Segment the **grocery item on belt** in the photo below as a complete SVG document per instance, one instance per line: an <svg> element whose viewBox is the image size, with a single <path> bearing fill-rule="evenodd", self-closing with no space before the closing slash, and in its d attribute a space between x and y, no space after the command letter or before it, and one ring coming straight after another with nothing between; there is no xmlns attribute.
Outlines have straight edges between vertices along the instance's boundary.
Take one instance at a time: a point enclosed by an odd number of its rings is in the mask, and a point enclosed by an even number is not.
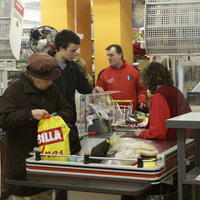
<svg viewBox="0 0 200 200"><path fill-rule="evenodd" d="M120 158L125 158L130 159L137 158L141 156L151 156L149 157L155 156L159 153L157 149L156 149L154 145L152 145L150 141L143 141L136 139L128 137L123 138L118 135L115 133L106 141L110 144L111 148L109 150L108 154L111 154L111 152L115 152L115 156L113 157ZM130 165L133 164L129 161L110 161L110 164L115 164Z"/></svg>

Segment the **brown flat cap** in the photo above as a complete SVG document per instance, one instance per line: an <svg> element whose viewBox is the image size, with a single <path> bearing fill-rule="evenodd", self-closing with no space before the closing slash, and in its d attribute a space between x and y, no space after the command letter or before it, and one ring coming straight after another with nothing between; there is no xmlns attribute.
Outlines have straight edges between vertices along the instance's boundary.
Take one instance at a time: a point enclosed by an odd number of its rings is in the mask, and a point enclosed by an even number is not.
<svg viewBox="0 0 200 200"><path fill-rule="evenodd" d="M55 58L46 54L38 53L34 53L36 54L32 54L28 59L28 61L27 72L33 76L41 79L48 80L53 80L57 78L60 75L61 71L57 68L57 64Z"/></svg>

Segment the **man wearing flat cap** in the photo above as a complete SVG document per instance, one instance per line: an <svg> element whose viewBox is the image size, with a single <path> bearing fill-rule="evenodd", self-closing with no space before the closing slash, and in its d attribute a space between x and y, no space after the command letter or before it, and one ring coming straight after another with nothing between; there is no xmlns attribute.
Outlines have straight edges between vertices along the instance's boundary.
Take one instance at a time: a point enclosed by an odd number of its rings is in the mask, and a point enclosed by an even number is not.
<svg viewBox="0 0 200 200"><path fill-rule="evenodd" d="M26 72L22 77L7 88L0 100L0 127L6 130L6 134L5 139L6 143L5 148L5 157L6 178L20 173L25 173L25 160L29 155L29 154L37 144L37 128L39 120L43 118L46 114L56 113L62 117L64 121L68 124L74 123L75 119L72 108L62 96L53 81L55 79L60 75L60 71L57 67L57 63L53 57L43 54L34 54L28 58L28 64ZM19 196L19 200L23 196L31 196L31 199L51 199L51 194L48 198L44 197L48 192L43 189L18 186L7 185L9 196L8 200L15 199L15 196Z"/></svg>

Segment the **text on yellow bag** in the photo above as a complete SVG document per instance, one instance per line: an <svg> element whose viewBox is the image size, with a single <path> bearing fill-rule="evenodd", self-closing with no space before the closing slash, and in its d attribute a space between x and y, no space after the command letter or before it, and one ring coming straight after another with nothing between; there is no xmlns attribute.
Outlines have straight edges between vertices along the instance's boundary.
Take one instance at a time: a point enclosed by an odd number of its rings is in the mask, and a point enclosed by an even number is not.
<svg viewBox="0 0 200 200"><path fill-rule="evenodd" d="M69 138L69 134L70 130L69 128L64 121L60 116L50 116L48 117L40 120L38 126L38 133L37 137L39 149L42 155L43 154L64 155L70 155ZM54 157L42 156L42 160L46 160L67 161L69 159L66 157Z"/></svg>

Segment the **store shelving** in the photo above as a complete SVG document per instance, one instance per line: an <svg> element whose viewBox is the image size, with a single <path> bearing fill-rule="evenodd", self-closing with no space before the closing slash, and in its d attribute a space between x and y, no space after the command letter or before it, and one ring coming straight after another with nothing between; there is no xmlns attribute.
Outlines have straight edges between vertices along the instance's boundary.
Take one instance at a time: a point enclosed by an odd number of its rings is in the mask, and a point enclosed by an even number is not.
<svg viewBox="0 0 200 200"><path fill-rule="evenodd" d="M147 52L152 55L182 55L195 54L199 53L200 41L199 35L200 29L200 1L198 0L146 0L145 7L146 5L145 22L145 40Z"/></svg>
<svg viewBox="0 0 200 200"><path fill-rule="evenodd" d="M9 56L10 43L9 45L9 30L11 17L10 13L11 1L7 0L3 0L0 5L0 58L6 58L7 56L6 54L8 53Z"/></svg>

